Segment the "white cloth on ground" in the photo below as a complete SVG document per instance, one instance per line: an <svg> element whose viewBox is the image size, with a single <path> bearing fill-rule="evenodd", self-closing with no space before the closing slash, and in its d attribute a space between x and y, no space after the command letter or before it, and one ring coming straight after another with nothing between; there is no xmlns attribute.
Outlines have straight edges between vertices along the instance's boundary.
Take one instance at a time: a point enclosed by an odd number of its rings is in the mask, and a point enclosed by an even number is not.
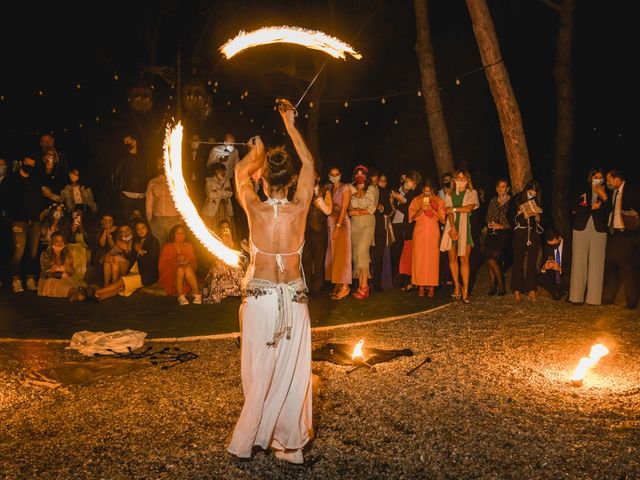
<svg viewBox="0 0 640 480"><path fill-rule="evenodd" d="M70 344L66 349L74 349L87 356L92 356L97 353L103 355L111 355L115 353L128 353L129 349L134 350L143 346L145 337L148 336L146 332L125 329L125 330L110 332L109 333L101 332L82 331L74 333L71 339Z"/></svg>

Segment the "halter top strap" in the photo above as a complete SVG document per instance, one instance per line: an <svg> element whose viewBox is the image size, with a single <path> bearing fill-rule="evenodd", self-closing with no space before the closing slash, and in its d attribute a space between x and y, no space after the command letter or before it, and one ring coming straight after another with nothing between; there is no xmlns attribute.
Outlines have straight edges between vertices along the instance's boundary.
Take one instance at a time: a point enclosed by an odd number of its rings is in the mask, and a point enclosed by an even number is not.
<svg viewBox="0 0 640 480"><path fill-rule="evenodd" d="M265 203L269 204L274 210L274 219L277 219L279 215L279 207L289 203L288 198L276 199L268 197L265 201Z"/></svg>

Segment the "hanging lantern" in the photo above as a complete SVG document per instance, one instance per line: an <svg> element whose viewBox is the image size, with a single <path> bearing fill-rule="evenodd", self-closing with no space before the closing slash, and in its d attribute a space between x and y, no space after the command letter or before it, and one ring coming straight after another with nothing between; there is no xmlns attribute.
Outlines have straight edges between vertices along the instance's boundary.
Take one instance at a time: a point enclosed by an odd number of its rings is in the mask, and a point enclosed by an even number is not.
<svg viewBox="0 0 640 480"><path fill-rule="evenodd" d="M135 87L131 89L129 94L131 107L132 107L134 111L141 113L145 113L151 110L153 106L153 91L150 87L149 83L143 79L140 79Z"/></svg>
<svg viewBox="0 0 640 480"><path fill-rule="evenodd" d="M195 81L184 86L184 105L186 110L191 114L206 117L210 112L210 107L207 108L208 97L203 82Z"/></svg>

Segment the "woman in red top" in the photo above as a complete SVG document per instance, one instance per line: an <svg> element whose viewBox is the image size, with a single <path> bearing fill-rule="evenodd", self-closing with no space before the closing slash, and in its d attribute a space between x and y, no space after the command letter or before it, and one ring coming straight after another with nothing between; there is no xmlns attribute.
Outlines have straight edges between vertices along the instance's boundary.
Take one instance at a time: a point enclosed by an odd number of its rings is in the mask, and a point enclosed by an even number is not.
<svg viewBox="0 0 640 480"><path fill-rule="evenodd" d="M197 267L197 261L192 244L186 242L186 235L185 228L181 225L175 225L171 230L169 234L169 243L164 245L160 254L159 263L159 268L160 282L168 295L174 295L178 294L178 298L180 305L186 305L189 303L185 295L191 291L194 291L193 300L194 304L202 304L202 297L199 292L196 275Z"/></svg>

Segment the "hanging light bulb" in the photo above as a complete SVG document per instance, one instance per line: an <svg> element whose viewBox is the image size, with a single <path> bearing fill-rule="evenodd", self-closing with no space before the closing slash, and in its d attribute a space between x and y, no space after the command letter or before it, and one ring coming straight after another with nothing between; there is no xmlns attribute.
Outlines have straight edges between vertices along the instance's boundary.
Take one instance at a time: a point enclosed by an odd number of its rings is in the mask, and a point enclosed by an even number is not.
<svg viewBox="0 0 640 480"><path fill-rule="evenodd" d="M394 121L395 126L396 125L398 125L398 121L396 118Z"/></svg>
<svg viewBox="0 0 640 480"><path fill-rule="evenodd" d="M314 103L313 102L309 102L309 108L313 108L314 107Z"/></svg>
<svg viewBox="0 0 640 480"><path fill-rule="evenodd" d="M365 126L368 126L369 124L369 123L367 119L364 123Z"/></svg>
<svg viewBox="0 0 640 480"><path fill-rule="evenodd" d="M119 76L116 74L114 74L113 78L116 82L117 81L119 80Z"/></svg>
<svg viewBox="0 0 640 480"><path fill-rule="evenodd" d="M43 96L44 94L43 90L39 90L38 93L39 96Z"/></svg>
<svg viewBox="0 0 640 480"><path fill-rule="evenodd" d="M213 91L215 93L217 93L217 88L214 88Z"/></svg>
<svg viewBox="0 0 640 480"><path fill-rule="evenodd" d="M244 100L245 97L244 94L241 94L240 99L243 100Z"/></svg>
<svg viewBox="0 0 640 480"><path fill-rule="evenodd" d="M344 102L344 107L347 108L349 107L349 102L347 101Z"/></svg>
<svg viewBox="0 0 640 480"><path fill-rule="evenodd" d="M460 79L456 79L455 82L457 86L458 84L458 87L461 83Z"/></svg>
<svg viewBox="0 0 640 480"><path fill-rule="evenodd" d="M111 109L113 110L111 110L114 115L117 111L115 107L113 108Z"/></svg>
<svg viewBox="0 0 640 480"><path fill-rule="evenodd" d="M304 117L306 119L308 119L308 114L305 114Z"/></svg>
<svg viewBox="0 0 640 480"><path fill-rule="evenodd" d="M208 80L207 85L210 86L212 85L212 81L210 80Z"/></svg>
<svg viewBox="0 0 640 480"><path fill-rule="evenodd" d="M218 85L218 81L215 81L214 86L214 87L218 87L219 83Z"/></svg>
<svg viewBox="0 0 640 480"><path fill-rule="evenodd" d="M250 120L250 123L254 123L254 119L252 117Z"/></svg>
<svg viewBox="0 0 640 480"><path fill-rule="evenodd" d="M76 89L79 90L81 89L81 84L77 83L79 84L76 84Z"/></svg>
<svg viewBox="0 0 640 480"><path fill-rule="evenodd" d="M275 134L276 133L276 129L273 129L273 133Z"/></svg>
<svg viewBox="0 0 640 480"><path fill-rule="evenodd" d="M96 116L95 119L96 122L100 122L100 117L98 116Z"/></svg>
<svg viewBox="0 0 640 480"><path fill-rule="evenodd" d="M248 90L245 90L244 92L244 96L247 97L249 94Z"/></svg>
<svg viewBox="0 0 640 480"><path fill-rule="evenodd" d="M0 95L0 101L4 101L5 100L5 96L4 95Z"/></svg>
<svg viewBox="0 0 640 480"><path fill-rule="evenodd" d="M243 111L242 110L238 113L242 116L243 115Z"/></svg>
<svg viewBox="0 0 640 480"><path fill-rule="evenodd" d="M83 124L81 123L80 122L78 126L80 127L78 128L83 128Z"/></svg>
<svg viewBox="0 0 640 480"><path fill-rule="evenodd" d="M231 102L229 99L227 102L227 106L231 106Z"/></svg>
<svg viewBox="0 0 640 480"><path fill-rule="evenodd" d="M340 122L339 118L336 118L335 123L337 124L341 123Z"/></svg>
<svg viewBox="0 0 640 480"><path fill-rule="evenodd" d="M381 102L382 104L386 104L386 99L383 97L382 96Z"/></svg>
<svg viewBox="0 0 640 480"><path fill-rule="evenodd" d="M417 92L417 96L420 97L422 96L422 94L421 90L418 90Z"/></svg>
<svg viewBox="0 0 640 480"><path fill-rule="evenodd" d="M173 100L173 96L171 94L169 97L169 100Z"/></svg>

